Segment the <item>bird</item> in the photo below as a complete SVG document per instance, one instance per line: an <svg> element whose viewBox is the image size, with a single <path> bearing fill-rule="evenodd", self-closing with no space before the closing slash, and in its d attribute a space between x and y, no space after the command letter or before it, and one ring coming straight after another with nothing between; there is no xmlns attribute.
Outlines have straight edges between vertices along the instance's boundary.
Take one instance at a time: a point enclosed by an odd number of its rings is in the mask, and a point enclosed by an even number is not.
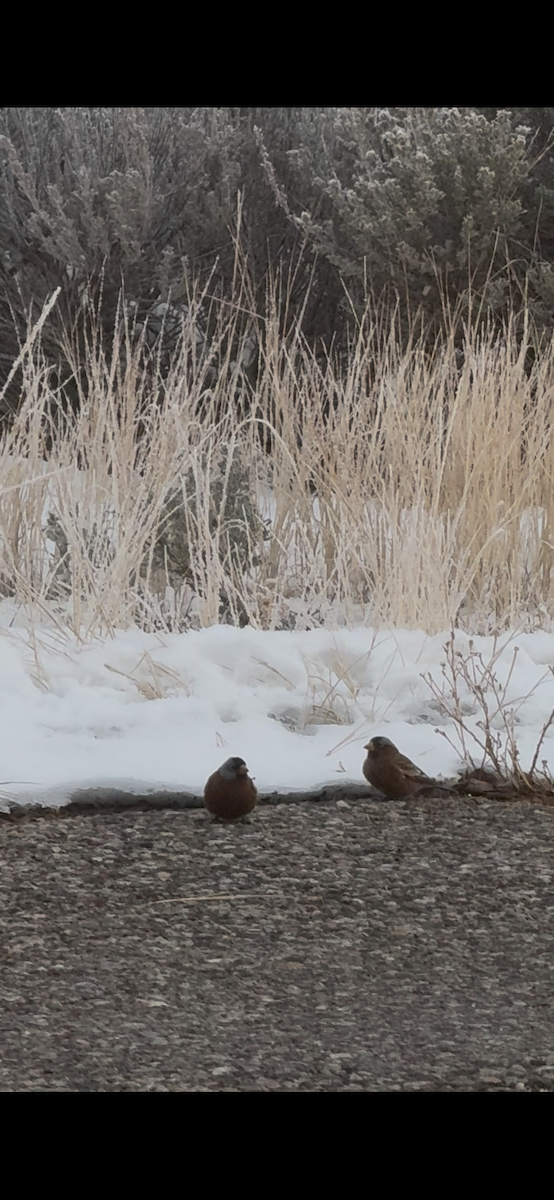
<svg viewBox="0 0 554 1200"><path fill-rule="evenodd" d="M228 758L209 778L204 789L204 805L214 818L229 821L234 821L244 817L254 809L258 798L257 790L248 773L247 765L243 759L237 756Z"/></svg>
<svg viewBox="0 0 554 1200"><path fill-rule="evenodd" d="M388 738L383 736L376 736L363 748L368 751L362 767L363 773L368 782L391 799L397 800L415 797L421 791L436 788L449 793L452 789L429 777L408 758L402 754Z"/></svg>

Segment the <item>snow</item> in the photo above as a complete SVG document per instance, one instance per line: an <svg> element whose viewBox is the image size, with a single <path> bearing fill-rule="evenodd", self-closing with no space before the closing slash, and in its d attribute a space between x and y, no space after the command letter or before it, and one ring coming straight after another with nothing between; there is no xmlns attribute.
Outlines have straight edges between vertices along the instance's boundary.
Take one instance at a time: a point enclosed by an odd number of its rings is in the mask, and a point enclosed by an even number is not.
<svg viewBox="0 0 554 1200"><path fill-rule="evenodd" d="M179 635L148 634L136 629L117 632L114 638L83 644L51 623L33 624L6 599L0 603L0 708L2 793L20 801L60 805L76 788L111 785L133 791L170 789L201 792L207 776L230 754L244 757L260 791L310 789L332 782L362 782L363 746L373 734L385 734L429 774L449 777L462 767L456 723L441 707L422 676L428 673L443 692L450 691L441 670L449 632L431 638L418 631L362 628L300 632L264 632L220 626ZM474 637L472 649L493 667L498 686L506 684L504 707L513 711L522 768L529 767L542 727L554 707L554 633L515 633L498 638ZM483 711L461 680L459 693L466 722L477 731ZM546 734L540 755L554 772L554 730ZM505 728L489 685L486 694L494 730ZM457 632L456 647L466 658L470 651L470 638Z"/></svg>

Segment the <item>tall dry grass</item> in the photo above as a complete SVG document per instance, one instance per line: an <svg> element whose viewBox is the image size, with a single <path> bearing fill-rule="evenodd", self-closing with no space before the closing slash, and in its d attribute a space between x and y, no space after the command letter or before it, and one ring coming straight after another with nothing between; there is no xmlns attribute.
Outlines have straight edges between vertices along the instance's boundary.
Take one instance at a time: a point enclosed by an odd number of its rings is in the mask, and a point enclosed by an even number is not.
<svg viewBox="0 0 554 1200"><path fill-rule="evenodd" d="M81 393L78 411L63 410L40 352L40 329L31 330L22 351L23 385L19 417L0 443L0 591L85 638L137 623L144 628L188 629L192 619L205 626L222 619L222 596L228 618L268 628L359 622L421 628L431 634L461 623L478 633L508 628L522 621L547 627L554 614L554 449L551 433L554 375L554 345L546 345L526 375L524 351L507 328L503 338L468 332L462 366L451 343L438 344L432 356L420 342L401 353L392 323L385 337L382 317L366 313L346 365L313 356L297 327L285 341L280 335L275 296L258 328L260 359L256 394L236 393L237 382L248 387L231 355L240 335L257 323L239 281L235 305L212 305L213 338L199 350L193 326L184 324L182 340L164 377L159 359L146 363L143 346L134 343L123 306L112 352L106 353L94 312L90 314L89 344L81 362L69 339L65 351ZM232 462L243 462L268 527L265 542L245 523L248 559L239 566L225 521L214 520L210 497L230 487ZM180 580L154 563L153 547L167 499L177 489L182 496L187 538L187 577Z"/></svg>

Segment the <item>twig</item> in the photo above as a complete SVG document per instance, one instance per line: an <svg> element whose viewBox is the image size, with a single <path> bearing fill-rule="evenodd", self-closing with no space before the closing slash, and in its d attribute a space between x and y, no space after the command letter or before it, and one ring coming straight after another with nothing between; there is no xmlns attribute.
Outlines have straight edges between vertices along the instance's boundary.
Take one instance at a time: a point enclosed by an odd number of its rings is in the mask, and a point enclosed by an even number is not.
<svg viewBox="0 0 554 1200"><path fill-rule="evenodd" d="M534 755L529 772L529 778L532 779L535 769L541 747L548 729L554 722L554 711L553 709L549 717L542 727L538 743L537 744Z"/></svg>

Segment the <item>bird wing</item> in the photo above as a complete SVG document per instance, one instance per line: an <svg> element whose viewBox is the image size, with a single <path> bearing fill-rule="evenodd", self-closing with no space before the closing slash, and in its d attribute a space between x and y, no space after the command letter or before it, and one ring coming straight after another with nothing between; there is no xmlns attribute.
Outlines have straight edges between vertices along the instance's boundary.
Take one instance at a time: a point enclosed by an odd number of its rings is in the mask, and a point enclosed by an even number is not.
<svg viewBox="0 0 554 1200"><path fill-rule="evenodd" d="M428 780L431 778L408 758L405 756L399 753L397 758L395 764L406 777L416 780Z"/></svg>

